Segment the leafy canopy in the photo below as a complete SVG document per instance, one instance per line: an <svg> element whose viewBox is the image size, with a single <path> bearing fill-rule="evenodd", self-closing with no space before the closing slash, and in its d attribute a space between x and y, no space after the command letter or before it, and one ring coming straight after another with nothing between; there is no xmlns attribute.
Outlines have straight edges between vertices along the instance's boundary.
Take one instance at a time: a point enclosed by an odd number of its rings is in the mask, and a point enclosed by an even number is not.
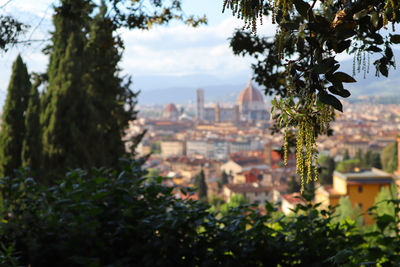
<svg viewBox="0 0 400 267"><path fill-rule="evenodd" d="M232 50L237 54L254 56L258 60L258 64L253 66L257 82L266 86L266 93L281 96L273 101L272 115L282 129L297 128L297 173L307 181L317 178L317 173L312 166L316 164L316 137L322 133L328 133L330 123L334 117L334 110L342 112L344 108L339 98L348 98L352 93L344 86L357 81L349 74L341 71L337 57L345 52L354 55L354 71L369 72L369 59L374 53L380 57L373 62L377 75L388 76L390 68L395 66L392 46L400 43L400 35L395 33L395 27L400 21L400 0L373 0L357 1L335 0L324 1L282 0L271 1L255 0L224 0L223 8L232 10L233 14L244 19L246 27L250 27L255 34L257 21L265 15L272 15L272 22L277 24L277 32L274 38L263 38L240 31L236 32L231 42Z"/></svg>

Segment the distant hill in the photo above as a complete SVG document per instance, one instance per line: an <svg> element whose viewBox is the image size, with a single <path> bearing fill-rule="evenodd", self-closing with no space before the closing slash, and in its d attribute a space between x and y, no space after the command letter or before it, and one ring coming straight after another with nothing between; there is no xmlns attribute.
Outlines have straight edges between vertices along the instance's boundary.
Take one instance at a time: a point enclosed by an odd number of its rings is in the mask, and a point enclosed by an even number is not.
<svg viewBox="0 0 400 267"><path fill-rule="evenodd" d="M193 87L172 87L160 89L148 90L144 90L140 93L139 98L139 104L165 104L171 102L179 104L195 103L196 91L199 87L200 88L204 89L206 103L211 102L236 102L239 94L243 90L247 83L237 84L216 85Z"/></svg>
<svg viewBox="0 0 400 267"><path fill-rule="evenodd" d="M245 75L234 77L225 78L211 75L183 75L181 76L143 76L134 78L134 84L133 88L142 90L139 99L139 104L164 104L171 102L178 104L194 103L196 89L201 88L205 90L205 102L236 102L238 96L242 89L246 86L248 79ZM370 73L366 75L365 80L363 72L357 73L355 77L357 83L345 84L345 88L350 90L352 94L347 100L351 102L356 100L359 96L400 96L400 69L391 69L389 73L389 78L375 76L374 58L370 58ZM341 62L341 66L340 70L352 75L353 59L348 59ZM393 50L398 62L400 62L400 50Z"/></svg>

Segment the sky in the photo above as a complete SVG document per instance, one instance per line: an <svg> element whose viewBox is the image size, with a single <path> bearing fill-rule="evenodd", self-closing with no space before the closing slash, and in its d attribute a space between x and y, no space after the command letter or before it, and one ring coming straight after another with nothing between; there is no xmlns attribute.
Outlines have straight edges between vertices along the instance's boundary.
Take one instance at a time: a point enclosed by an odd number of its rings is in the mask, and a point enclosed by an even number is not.
<svg viewBox="0 0 400 267"><path fill-rule="evenodd" d="M142 91L160 89L174 86L174 80L179 86L198 87L209 85L240 83L245 85L251 73L251 59L234 56L230 48L228 39L235 29L243 26L243 22L235 17L229 12L222 14L222 0L183 0L183 9L186 15L191 14L201 16L205 14L209 20L207 25L194 28L175 22L167 26L157 26L148 31L122 29L120 33L125 43L125 49L121 66L123 73L133 77L134 88ZM0 7L5 5L0 14L7 14L12 15L32 26L22 39L34 39L41 40L50 38L49 32L52 28L51 19L53 11L52 6L53 0L0 0ZM27 64L29 72L44 72L49 59L41 52L48 42L33 42L29 45L20 45L0 54L0 106L2 106L6 95L12 64L19 52ZM272 25L268 24L259 29L260 34L272 35L276 32Z"/></svg>
<svg viewBox="0 0 400 267"><path fill-rule="evenodd" d="M154 92L148 98L156 104L162 103L161 99L153 98L161 91L179 93L175 88L193 91L193 99L195 88L205 88L211 90L215 88L228 88L232 87L235 91L240 90L245 86L252 72L251 67L252 59L234 56L229 46L229 39L236 28L241 28L244 23L229 12L222 14L222 0L182 0L184 12L188 15L207 16L209 24L196 28L192 28L181 23L174 22L167 26L156 26L148 31L123 29L118 31L125 43L125 49L120 67L123 75L131 75L133 82L133 90L142 92L139 96L139 105L147 92ZM52 4L59 0L0 0L0 15L11 15L31 26L28 32L21 39L39 40L33 42L29 45L19 45L6 52L0 52L0 109L3 105L6 95L12 64L19 52L27 64L29 72L45 72L49 59L42 53L42 49L48 44L49 33L52 29L51 19L53 12ZM399 70L395 76L391 75L389 79L375 78L370 74L369 79L362 81L362 74L355 78L360 82L349 86L349 90L357 86L361 95L372 85L371 93L380 88L399 89L400 77ZM258 34L266 36L273 36L276 30L270 21L265 21L263 25L258 27ZM345 54L338 56L344 70L351 73L352 57ZM395 46L395 55L400 55L399 46Z"/></svg>

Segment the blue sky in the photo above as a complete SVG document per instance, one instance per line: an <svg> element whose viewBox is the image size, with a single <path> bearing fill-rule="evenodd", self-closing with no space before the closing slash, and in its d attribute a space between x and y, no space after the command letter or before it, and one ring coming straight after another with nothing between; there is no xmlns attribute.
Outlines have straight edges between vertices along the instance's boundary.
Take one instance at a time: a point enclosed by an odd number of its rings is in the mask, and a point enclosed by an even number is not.
<svg viewBox="0 0 400 267"><path fill-rule="evenodd" d="M194 29L176 22L168 26L157 26L148 31L132 30L123 29L119 32L125 43L125 49L122 61L120 65L124 75L131 75L133 79L133 90L148 91L174 87L188 88L188 90L206 86L231 85L239 87L246 85L251 71L251 59L234 56L230 48L228 40L235 28L243 27L243 22L232 16L230 12L221 13L223 0L183 0L183 8L186 14L192 14L200 16L204 14L208 17L209 24ZM50 37L48 32L52 29L51 18L53 12L52 7L53 0L12 0L2 9L0 14L10 14L32 26L24 38L39 39L46 39ZM7 92L7 87L12 63L19 52L27 64L30 72L44 72L49 59L41 52L47 42L34 42L30 46L22 45L12 48L6 53L0 53L0 107L2 106ZM258 28L258 34L270 36L275 35L275 26L265 20L264 25ZM0 0L0 6L4 5L9 0ZM347 59L352 57L340 55L339 59Z"/></svg>
<svg viewBox="0 0 400 267"><path fill-rule="evenodd" d="M250 59L234 56L230 50L228 40L234 29L243 26L242 21L235 18L229 12L222 14L222 0L183 0L183 9L186 14L201 15L205 14L208 18L208 25L195 28L191 28L180 23L173 23L168 26L157 26L149 31L131 30L122 29L120 33L125 42L126 47L121 65L124 74L132 75L135 89L146 90L160 89L164 86L173 86L174 78L180 78L197 76L201 77L192 84L188 78L180 86L197 87L208 85L240 83L245 84L251 72L250 67ZM30 31L26 34L25 38L40 39L50 38L48 32L52 29L51 20L52 10L51 6L52 0L13 0L4 8L3 13L10 14L31 25ZM11 49L6 53L0 54L0 107L3 103L5 96L12 63L19 52L23 58L27 63L30 72L45 72L48 60L41 52L47 42L36 42L28 46L19 46ZM273 35L274 29L270 26L265 26L261 31ZM158 77L169 77L170 84L160 83ZM0 6L4 5L9 0L0 0Z"/></svg>

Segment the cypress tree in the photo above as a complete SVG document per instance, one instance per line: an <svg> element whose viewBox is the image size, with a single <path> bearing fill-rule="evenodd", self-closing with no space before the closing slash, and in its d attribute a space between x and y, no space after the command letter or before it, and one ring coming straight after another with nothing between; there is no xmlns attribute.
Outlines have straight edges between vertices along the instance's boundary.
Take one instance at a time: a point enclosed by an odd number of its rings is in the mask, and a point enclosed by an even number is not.
<svg viewBox="0 0 400 267"><path fill-rule="evenodd" d="M84 47L86 41L87 26L91 10L90 1L86 0L62 0L53 17L53 21L55 28L52 38L52 44L48 50L50 54L50 61L47 73L49 85L45 93L42 104L41 121L43 131L42 136L43 155L42 160L46 179L52 179L54 175L62 174L69 168L75 168L79 167L86 168L91 166L88 147L90 138L88 135L90 107L86 90L83 85L83 76L86 69Z"/></svg>
<svg viewBox="0 0 400 267"><path fill-rule="evenodd" d="M2 116L2 129L0 135L0 171L2 176L9 176L13 174L13 171L21 166L21 153L25 130L24 118L24 114L27 108L28 97L31 86L27 69L27 68L19 54L12 68L12 73L8 89L7 97L5 103Z"/></svg>
<svg viewBox="0 0 400 267"><path fill-rule="evenodd" d="M223 185L228 184L229 182L228 174L224 171L226 170L223 170L222 173L222 178L221 176L222 184Z"/></svg>
<svg viewBox="0 0 400 267"><path fill-rule="evenodd" d="M22 146L22 165L25 167L29 167L35 171L39 171L40 167L41 149L41 139L40 116L40 100L39 96L38 89L42 82L41 76L36 75L34 79L34 83L30 91L28 105L25 117L25 135Z"/></svg>
<svg viewBox="0 0 400 267"><path fill-rule="evenodd" d="M90 36L86 49L86 54L89 64L86 79L88 93L91 101L92 111L91 109L92 136L90 148L92 152L93 160L96 166L116 166L119 158L124 154L125 149L121 138L124 130L128 125L129 120L135 119L134 103L127 110L125 108L130 99L135 96L123 82L119 75L118 63L121 61L121 54L119 50L122 45L114 35L116 27L113 21L106 16L107 8L103 0L100 7L100 12L95 16L91 24Z"/></svg>
<svg viewBox="0 0 400 267"><path fill-rule="evenodd" d="M51 176L63 173L69 168L75 168L79 167L86 168L91 166L89 152L87 148L90 136L87 136L89 124L88 99L86 92L82 87L82 78L83 66L82 62L83 50L83 46L82 35L71 33L65 55L60 62L59 71L53 82L56 92L54 92L50 102L46 108L46 114L48 117L48 124L44 125L43 142L45 166L49 166Z"/></svg>
<svg viewBox="0 0 400 267"><path fill-rule="evenodd" d="M348 149L345 149L345 154L344 152L343 160L349 160L350 158Z"/></svg>
<svg viewBox="0 0 400 267"><path fill-rule="evenodd" d="M197 186L198 194L198 199L201 200L206 201L207 199L207 186L205 180L205 175L203 169L202 169L198 175L196 176L195 183L196 188Z"/></svg>

